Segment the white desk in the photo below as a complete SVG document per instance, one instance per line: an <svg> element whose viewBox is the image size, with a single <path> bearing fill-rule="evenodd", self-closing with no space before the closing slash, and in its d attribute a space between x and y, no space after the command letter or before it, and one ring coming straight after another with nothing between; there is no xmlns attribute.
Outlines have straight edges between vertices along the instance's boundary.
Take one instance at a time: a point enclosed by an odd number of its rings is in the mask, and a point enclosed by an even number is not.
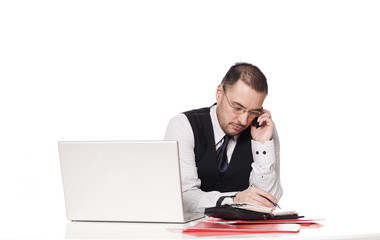
<svg viewBox="0 0 380 240"><path fill-rule="evenodd" d="M170 231L167 229L182 229L189 225L195 223L181 224L138 223L118 223L96 222L69 222L65 220L63 215L53 216L49 218L45 215L14 219L0 219L0 239L63 239L134 239L204 239L217 239L221 238L246 239L250 238L257 239L273 240L284 239L301 239L305 240L326 239L331 239L335 240L342 239L352 239L369 240L380 239L380 220L376 218L377 214L352 219L348 216L342 216L337 217L331 216L324 216L326 220L320 228L303 228L299 233L291 234L257 234L235 235L219 237L196 237L184 234L179 231Z"/></svg>
<svg viewBox="0 0 380 240"><path fill-rule="evenodd" d="M180 230L176 231L168 229L182 229L189 225L195 223L181 224L168 224L146 223L112 223L90 222L68 222L66 232L66 239L126 239L135 238L170 239L193 238L202 239L225 238L243 238L265 239L265 240L274 239L278 240L279 238L288 239L358 239L365 240L380 239L380 221L352 221L349 219L337 220L339 219L327 219L321 226L308 227L302 228L300 232L294 234L290 233L284 234L256 234L236 235L212 237L196 237L186 234L182 234Z"/></svg>

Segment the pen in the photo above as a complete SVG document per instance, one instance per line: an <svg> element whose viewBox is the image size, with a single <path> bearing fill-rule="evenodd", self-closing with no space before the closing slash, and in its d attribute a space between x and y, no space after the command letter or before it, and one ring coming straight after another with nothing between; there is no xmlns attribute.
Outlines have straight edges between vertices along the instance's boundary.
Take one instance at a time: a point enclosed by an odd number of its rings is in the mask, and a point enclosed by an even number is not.
<svg viewBox="0 0 380 240"><path fill-rule="evenodd" d="M266 199L276 207L278 207L280 210L281 208L278 204L273 202L270 200L266 198Z"/></svg>

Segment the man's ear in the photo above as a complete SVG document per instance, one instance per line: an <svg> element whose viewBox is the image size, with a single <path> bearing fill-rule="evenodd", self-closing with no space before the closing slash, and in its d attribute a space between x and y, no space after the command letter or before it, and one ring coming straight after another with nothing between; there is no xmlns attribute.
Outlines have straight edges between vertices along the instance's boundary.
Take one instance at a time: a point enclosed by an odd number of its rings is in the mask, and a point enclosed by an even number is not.
<svg viewBox="0 0 380 240"><path fill-rule="evenodd" d="M220 84L219 84L216 91L216 100L218 104L220 101L221 101L223 93L223 86Z"/></svg>

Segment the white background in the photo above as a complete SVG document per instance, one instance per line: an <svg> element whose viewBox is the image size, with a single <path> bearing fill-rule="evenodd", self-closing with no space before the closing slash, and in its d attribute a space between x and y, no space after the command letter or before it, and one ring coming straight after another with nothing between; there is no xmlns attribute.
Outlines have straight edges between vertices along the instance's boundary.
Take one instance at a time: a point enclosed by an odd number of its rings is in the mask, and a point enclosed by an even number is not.
<svg viewBox="0 0 380 240"><path fill-rule="evenodd" d="M281 176L284 194L281 204L283 208L296 208L308 216L318 213L323 217L329 211L340 213L353 206L378 212L379 190L379 107L380 19L378 3L371 1L153 1L0 1L0 193L1 237L41 237L53 233L64 236L66 219L57 143L61 140L115 140L162 139L168 120L182 111L211 105L215 100L215 90L230 66L239 61L247 61L260 67L267 77L269 85L269 93L264 106L272 112L281 139ZM43 221L52 223L44 229L21 223Z"/></svg>

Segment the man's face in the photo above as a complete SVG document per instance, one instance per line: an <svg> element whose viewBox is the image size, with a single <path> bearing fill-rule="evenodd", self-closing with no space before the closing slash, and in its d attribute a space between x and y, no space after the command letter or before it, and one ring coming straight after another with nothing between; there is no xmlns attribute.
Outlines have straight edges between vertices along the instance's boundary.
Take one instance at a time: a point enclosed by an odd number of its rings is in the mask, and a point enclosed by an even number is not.
<svg viewBox="0 0 380 240"><path fill-rule="evenodd" d="M230 86L225 86L225 90L223 90L223 86L219 85L217 89L216 96L217 104L216 111L219 123L223 131L230 136L234 136L239 134L252 124L251 123L255 117L254 115L250 115L246 112L242 114L237 114L231 106L232 105L249 111L252 110L256 110L261 109L266 96L266 94L258 92L254 90L245 83L239 79L234 85Z"/></svg>

